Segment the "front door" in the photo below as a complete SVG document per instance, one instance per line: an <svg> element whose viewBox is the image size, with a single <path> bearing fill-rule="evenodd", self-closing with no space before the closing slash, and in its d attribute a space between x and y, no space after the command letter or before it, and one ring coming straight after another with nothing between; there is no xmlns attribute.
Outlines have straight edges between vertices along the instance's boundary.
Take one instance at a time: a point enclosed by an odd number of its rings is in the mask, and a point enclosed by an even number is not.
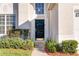
<svg viewBox="0 0 79 59"><path fill-rule="evenodd" d="M44 19L36 19L35 22L35 38L44 38Z"/></svg>

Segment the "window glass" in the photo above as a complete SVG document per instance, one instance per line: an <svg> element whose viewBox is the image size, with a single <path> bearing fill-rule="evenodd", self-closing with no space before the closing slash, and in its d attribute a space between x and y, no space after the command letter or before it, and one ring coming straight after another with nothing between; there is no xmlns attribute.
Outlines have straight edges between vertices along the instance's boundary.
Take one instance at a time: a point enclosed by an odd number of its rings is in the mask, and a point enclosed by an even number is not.
<svg viewBox="0 0 79 59"><path fill-rule="evenodd" d="M44 14L44 3L37 3L35 4L36 14Z"/></svg>
<svg viewBox="0 0 79 59"><path fill-rule="evenodd" d="M15 26L15 15L7 15L7 26Z"/></svg>
<svg viewBox="0 0 79 59"><path fill-rule="evenodd" d="M1 14L0 17L0 34L6 33L5 32L5 15Z"/></svg>
<svg viewBox="0 0 79 59"><path fill-rule="evenodd" d="M4 34L5 32L5 26L0 26L0 34Z"/></svg>
<svg viewBox="0 0 79 59"><path fill-rule="evenodd" d="M8 14L7 17L7 33L10 29L11 30L15 28L15 14Z"/></svg>
<svg viewBox="0 0 79 59"><path fill-rule="evenodd" d="M74 16L79 17L79 13L75 13L77 14Z"/></svg>

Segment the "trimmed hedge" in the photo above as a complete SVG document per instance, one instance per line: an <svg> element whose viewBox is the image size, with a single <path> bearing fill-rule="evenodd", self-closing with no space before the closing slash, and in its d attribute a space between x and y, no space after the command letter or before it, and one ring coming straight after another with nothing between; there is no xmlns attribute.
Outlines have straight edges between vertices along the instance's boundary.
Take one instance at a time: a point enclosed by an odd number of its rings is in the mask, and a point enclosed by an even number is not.
<svg viewBox="0 0 79 59"><path fill-rule="evenodd" d="M57 43L56 41L52 40L48 40L46 43L46 48L47 48L49 52L58 52L71 53L76 53L77 50L76 49L78 45L78 42L75 40L66 40L61 42L63 43Z"/></svg>
<svg viewBox="0 0 79 59"><path fill-rule="evenodd" d="M7 38L9 37L5 38L1 38L0 41L0 48L9 48L22 49L27 49L32 50L34 46L34 42L33 44L32 40L28 39L30 40L24 40L20 38L15 37Z"/></svg>
<svg viewBox="0 0 79 59"><path fill-rule="evenodd" d="M65 53L74 53L78 50L76 50L78 43L76 40L66 40L62 42L62 51Z"/></svg>

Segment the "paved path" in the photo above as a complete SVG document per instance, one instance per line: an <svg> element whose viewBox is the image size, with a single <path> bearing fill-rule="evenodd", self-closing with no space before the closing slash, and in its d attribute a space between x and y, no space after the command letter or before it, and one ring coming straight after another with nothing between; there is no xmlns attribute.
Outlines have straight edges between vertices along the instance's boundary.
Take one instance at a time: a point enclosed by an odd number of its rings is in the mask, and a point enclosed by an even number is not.
<svg viewBox="0 0 79 59"><path fill-rule="evenodd" d="M44 41L39 40L35 42L35 47L32 53L32 56L48 56L46 52L45 53L44 48L45 44Z"/></svg>

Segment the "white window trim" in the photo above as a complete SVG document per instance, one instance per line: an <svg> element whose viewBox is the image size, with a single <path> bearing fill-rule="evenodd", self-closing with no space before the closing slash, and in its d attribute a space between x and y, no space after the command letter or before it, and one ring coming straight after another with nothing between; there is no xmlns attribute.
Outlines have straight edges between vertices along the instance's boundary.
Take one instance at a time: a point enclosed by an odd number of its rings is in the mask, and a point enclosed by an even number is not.
<svg viewBox="0 0 79 59"><path fill-rule="evenodd" d="M6 29L7 25L7 18L6 20L7 15L5 13L5 34L7 34L7 27Z"/></svg>

